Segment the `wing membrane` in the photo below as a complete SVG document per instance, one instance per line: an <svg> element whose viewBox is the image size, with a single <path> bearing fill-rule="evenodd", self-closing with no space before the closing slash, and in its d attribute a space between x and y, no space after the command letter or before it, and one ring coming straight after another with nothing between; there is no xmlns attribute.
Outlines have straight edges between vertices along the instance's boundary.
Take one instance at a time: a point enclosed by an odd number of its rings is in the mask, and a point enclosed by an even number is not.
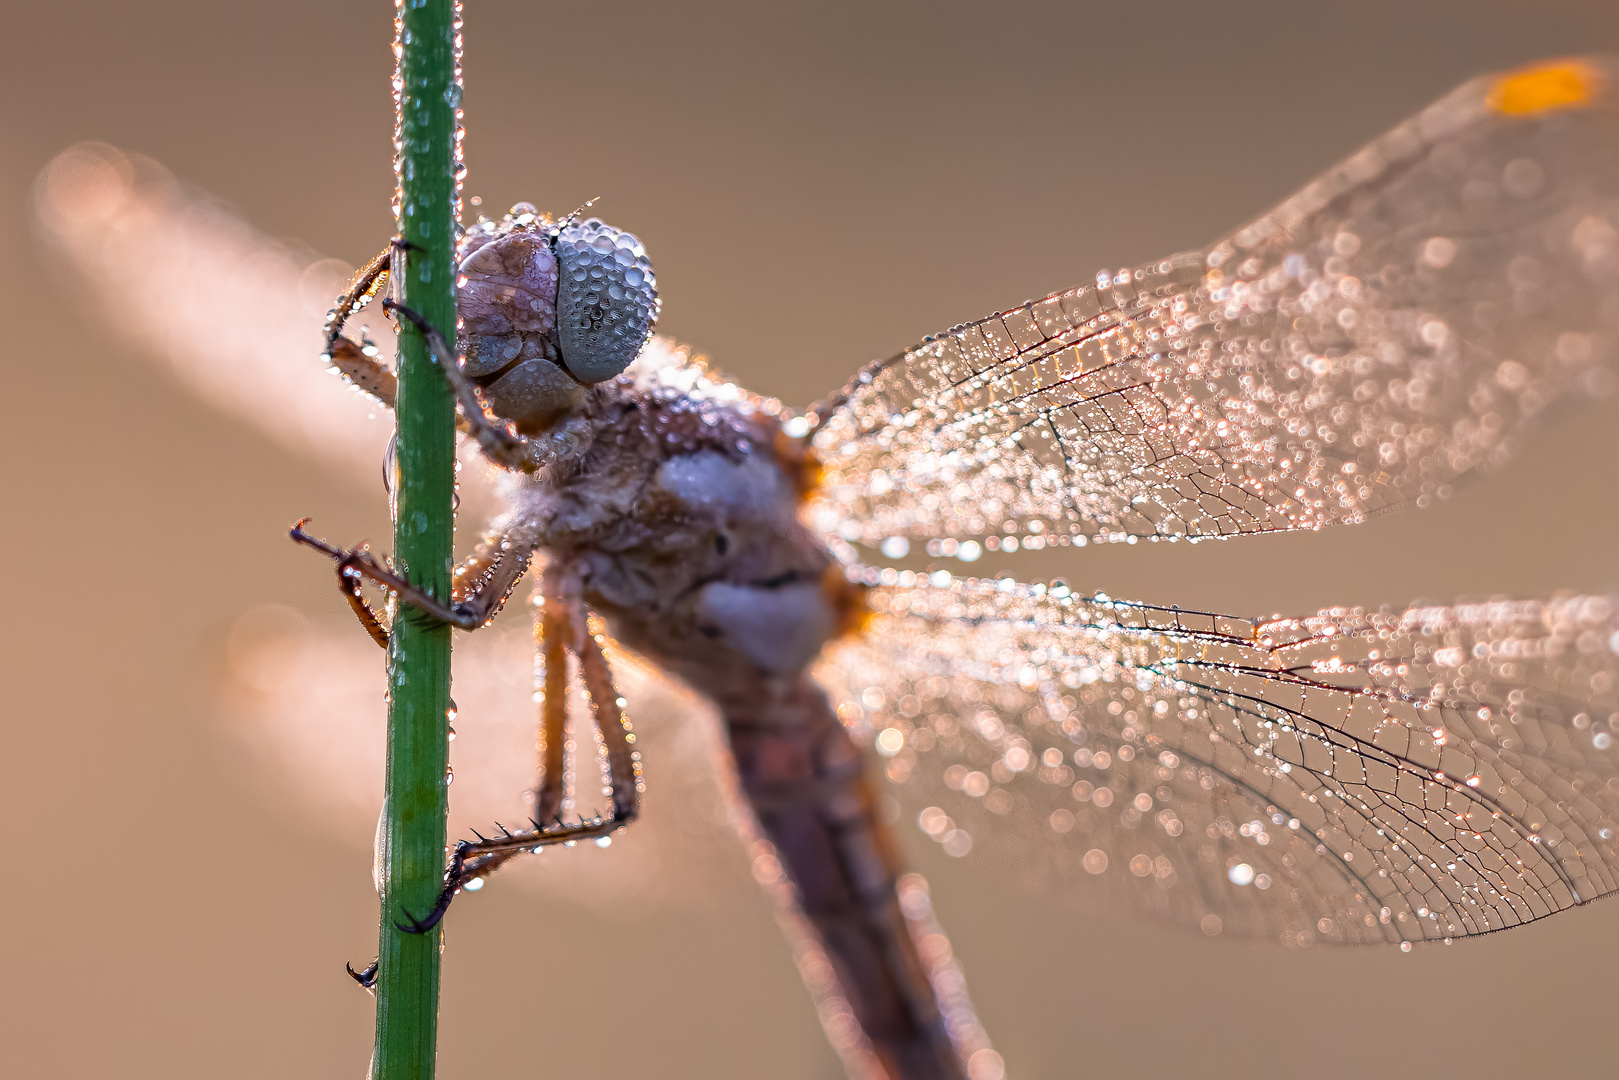
<svg viewBox="0 0 1619 1080"><path fill-rule="evenodd" d="M1616 749L1619 604L1602 596L1416 608L1401 612L1334 609L1307 618L1254 620L1126 603L1000 580L956 579L939 588L925 577L873 591L876 626L832 655L823 677L844 702L839 715L889 755L888 774L933 803L917 820L953 854L984 843L1043 885L1090 881L1080 895L1201 925L1206 932L1268 937L1289 944L1447 939L1511 927L1612 892L1619 886L1619 753ZM1043 857L1027 857L1029 844L1055 847Z"/></svg>
<svg viewBox="0 0 1619 1080"><path fill-rule="evenodd" d="M1619 322L1619 117L1609 61L1590 60L1471 82L1363 150L1257 222L1211 248L1118 273L942 334L874 366L811 417L827 480L820 527L851 540L1019 535L1042 544L1148 537L1211 537L1354 522L1391 507L1443 497L1458 475L1506 456L1523 422L1576 384L1600 385ZM1543 84L1561 78L1566 92L1560 98Z"/></svg>
<svg viewBox="0 0 1619 1080"><path fill-rule="evenodd" d="M353 273L352 266L258 232L218 201L178 181L156 162L100 143L73 145L50 162L35 181L35 206L42 237L63 260L113 328L151 359L166 363L187 388L215 407L255 427L287 449L374 486L393 427L379 401L343 387L319 360L325 317ZM651 339L636 364L635 373L666 386L687 390L707 374L702 364L668 338ZM463 504L487 513L496 505L492 469L468 442L462 459L473 464L459 476ZM385 360L392 360L393 334L382 334L377 348Z"/></svg>

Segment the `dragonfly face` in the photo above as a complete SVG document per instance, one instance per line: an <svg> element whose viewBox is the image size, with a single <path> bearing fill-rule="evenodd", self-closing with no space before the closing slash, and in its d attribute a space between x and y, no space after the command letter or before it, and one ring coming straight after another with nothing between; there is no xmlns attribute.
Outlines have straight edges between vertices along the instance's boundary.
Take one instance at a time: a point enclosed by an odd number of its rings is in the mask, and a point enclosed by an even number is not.
<svg viewBox="0 0 1619 1080"><path fill-rule="evenodd" d="M595 219L557 223L520 203L499 222L481 222L467 230L457 246L459 301L465 343L464 371L480 388L494 415L516 422L520 429L533 430L583 401L583 387L618 376L638 354L655 325L658 305L655 277L638 238Z"/></svg>
<svg viewBox="0 0 1619 1080"><path fill-rule="evenodd" d="M937 335L883 362L803 416L792 417L657 346L616 379L569 355L562 314L543 311L557 267L513 219L488 257L469 252L463 297L471 375L492 399L509 362L543 362L571 376L497 407L532 433L584 423L566 478L516 479L495 537L526 527L527 542L578 568L584 597L628 639L722 702L745 791L774 841L798 891L857 1003L856 1014L878 1046L902 1046L910 1035L878 1006L909 1000L911 1027L932 1022L915 986L860 963L859 934L884 935L845 916L892 893L893 872L846 738L870 743L889 777L928 801L917 822L952 855L991 846L1100 907L1155 912L1210 933L1261 937L1289 944L1446 941L1525 923L1619 889L1619 604L1594 596L1258 619L1150 605L898 561L926 542L945 555L1314 529L1437 501L1476 469L1503 461L1558 398L1611 387L1619 318L1619 117L1611 62L1589 59L1468 84L1213 248L1134 267ZM772 606L726 589L800 590L830 567L848 595L863 592L866 622L822 651L816 677L837 705L834 724L795 670L840 621L799 592ZM988 1052L965 1007L943 1014L957 1048ZM801 438L820 460L820 486L802 483ZM762 631L801 629L807 646Z"/></svg>

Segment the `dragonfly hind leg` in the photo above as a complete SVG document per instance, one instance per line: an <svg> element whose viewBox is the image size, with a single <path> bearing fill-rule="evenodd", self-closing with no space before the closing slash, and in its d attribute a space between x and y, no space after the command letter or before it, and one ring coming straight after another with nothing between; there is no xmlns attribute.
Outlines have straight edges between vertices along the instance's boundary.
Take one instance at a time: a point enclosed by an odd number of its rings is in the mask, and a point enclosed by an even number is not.
<svg viewBox="0 0 1619 1080"><path fill-rule="evenodd" d="M497 824L501 835L458 842L445 877L445 885L433 909L419 920L406 913L407 922L398 925L407 932L426 932L438 924L458 892L475 879L482 879L513 858L549 846L607 837L638 817L641 785L640 764L600 640L591 632L576 578L553 565L544 574L536 635L544 657L545 678L541 719L543 758L531 829L513 832ZM605 752L611 812L568 824L559 816L564 794L564 754L568 701L568 652L574 654Z"/></svg>
<svg viewBox="0 0 1619 1080"><path fill-rule="evenodd" d="M345 967L350 977L354 979L361 987L371 991L375 988L379 969L379 960L374 960L369 966L357 972L350 964L346 963Z"/></svg>

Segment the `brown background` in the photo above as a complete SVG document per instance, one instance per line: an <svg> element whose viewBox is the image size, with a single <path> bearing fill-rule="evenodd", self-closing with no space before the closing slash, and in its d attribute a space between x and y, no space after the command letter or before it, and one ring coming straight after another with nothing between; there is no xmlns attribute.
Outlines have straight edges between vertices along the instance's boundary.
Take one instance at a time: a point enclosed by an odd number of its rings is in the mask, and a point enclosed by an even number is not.
<svg viewBox="0 0 1619 1080"><path fill-rule="evenodd" d="M279 530L295 515L314 512L335 536L386 535L380 490L352 488L205 408L119 340L41 268L25 197L34 172L66 144L91 137L139 150L234 203L251 222L356 262L391 229L387 5L170 3L8 5L0 32L0 293L4 306L4 721L6 884L0 900L0 1068L14 1077L359 1077L367 1062L373 1003L340 970L375 949L368 830L339 839L286 812L210 704L220 635L244 609L271 600L336 619L328 575L292 549ZM467 25L469 189L494 209L522 197L563 212L596 194L608 219L639 232L657 261L667 332L700 345L753 388L803 403L843 380L860 363L929 332L1119 266L1198 244L1257 214L1335 160L1470 75L1554 53L1619 49L1619 10L1609 3L1295 3L852 6L477 3ZM912 836L987 1023L1015 1076L1541 1076L1612 1072L1619 1005L1619 904L1601 903L1530 928L1445 949L1289 952L1119 919L1097 920L1006 886L972 858L946 865ZM496 886L452 914L444 988L441 1076L833 1077L837 1072L764 903L736 873L716 877L710 903L681 907L555 900ZM1085 589L1241 612L1619 586L1613 541L1619 436L1611 402L1565 407L1522 459L1436 510L1326 534L1064 553L1060 572Z"/></svg>

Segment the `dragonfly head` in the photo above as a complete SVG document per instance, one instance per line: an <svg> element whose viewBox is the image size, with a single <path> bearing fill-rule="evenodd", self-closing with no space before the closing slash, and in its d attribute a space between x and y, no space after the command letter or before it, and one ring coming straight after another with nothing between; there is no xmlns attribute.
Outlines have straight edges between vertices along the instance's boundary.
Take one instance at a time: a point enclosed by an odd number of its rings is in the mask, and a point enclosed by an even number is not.
<svg viewBox="0 0 1619 1080"><path fill-rule="evenodd" d="M458 245L458 300L465 373L480 386L495 413L524 427L537 427L580 402L586 386L615 378L635 359L653 330L659 309L655 277L642 244L635 236L594 219L554 221L521 202L497 222L483 221L468 229Z"/></svg>

